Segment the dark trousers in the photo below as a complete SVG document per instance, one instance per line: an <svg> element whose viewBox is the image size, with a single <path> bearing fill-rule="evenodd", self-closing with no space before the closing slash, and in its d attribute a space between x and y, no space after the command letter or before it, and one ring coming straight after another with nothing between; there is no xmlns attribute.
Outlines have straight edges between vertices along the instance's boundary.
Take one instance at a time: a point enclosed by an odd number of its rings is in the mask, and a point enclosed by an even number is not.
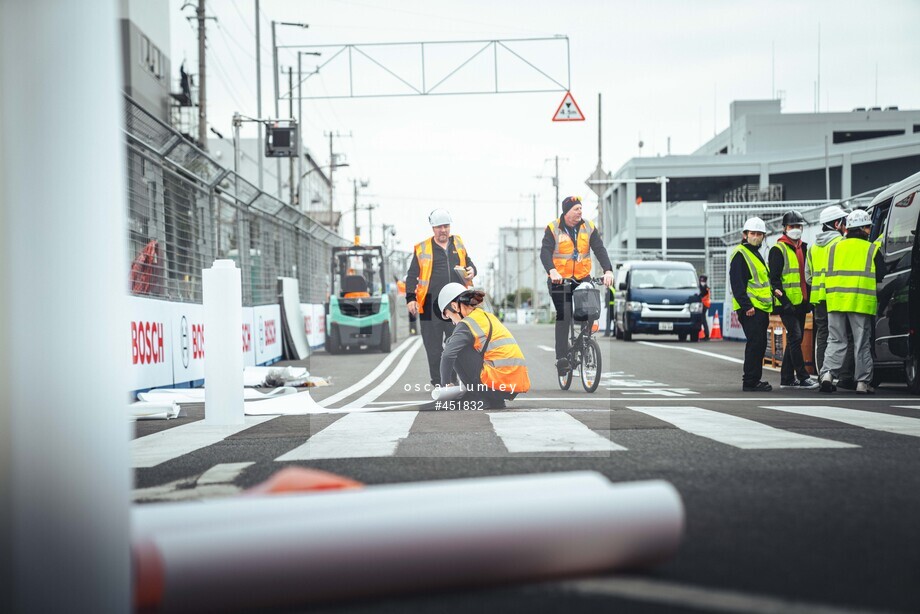
<svg viewBox="0 0 920 614"><path fill-rule="evenodd" d="M746 316L744 311L740 309L736 312L746 337L745 355L743 369L743 384L753 386L760 382L763 372L763 360L767 345L767 332L769 325L769 314L758 309L754 309L754 316Z"/></svg>
<svg viewBox="0 0 920 614"><path fill-rule="evenodd" d="M565 282L561 284L553 284L548 279L547 284L552 302L556 311L555 332L555 356L557 360L566 356L568 348L569 338L569 331L573 308L572 299L572 285Z"/></svg>
<svg viewBox="0 0 920 614"><path fill-rule="evenodd" d="M480 353L471 346L461 351L455 362L455 370L462 384L467 387L468 392L464 393L464 398L470 400L481 400L485 401L500 400L507 400L512 398L511 393L487 389L481 382L483 366L483 359Z"/></svg>
<svg viewBox="0 0 920 614"><path fill-rule="evenodd" d="M802 343L807 312L807 305L803 303L790 309L781 309L780 316L786 332L785 348L782 361L781 372L781 384L792 384L797 379L801 380L809 378L806 368L802 348Z"/></svg>
<svg viewBox="0 0 920 614"><path fill-rule="evenodd" d="M610 336L612 332L613 311L614 303L609 303L607 307L606 318L606 329L605 336Z"/></svg>
<svg viewBox="0 0 920 614"><path fill-rule="evenodd" d="M704 332L704 338L708 340L710 337L710 332L708 322L708 316L709 308L704 306L702 317L702 325Z"/></svg>
<svg viewBox="0 0 920 614"><path fill-rule="evenodd" d="M431 314L431 318L427 319L423 317L419 318L418 323L420 327L423 344L426 352L429 368L431 384L436 385L440 383L440 364L445 340L452 334L454 327L452 322L440 319L436 314Z"/></svg>
<svg viewBox="0 0 920 614"><path fill-rule="evenodd" d="M827 307L826 302L822 301L814 306L813 314L815 333L815 362L816 370L821 373L828 344L829 331ZM855 345L852 331L847 323L846 330L847 348L842 368L837 373L840 380L853 382L854 378L855 366L854 349Z"/></svg>

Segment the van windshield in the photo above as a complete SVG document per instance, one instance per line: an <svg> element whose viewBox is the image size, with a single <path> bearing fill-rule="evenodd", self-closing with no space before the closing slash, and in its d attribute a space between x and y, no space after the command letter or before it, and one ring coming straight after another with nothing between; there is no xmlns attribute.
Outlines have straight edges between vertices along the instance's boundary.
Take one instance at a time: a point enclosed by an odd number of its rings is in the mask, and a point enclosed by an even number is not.
<svg viewBox="0 0 920 614"><path fill-rule="evenodd" d="M646 269L634 269L632 273L631 286L635 289L698 289L698 282L694 271L686 269Z"/></svg>

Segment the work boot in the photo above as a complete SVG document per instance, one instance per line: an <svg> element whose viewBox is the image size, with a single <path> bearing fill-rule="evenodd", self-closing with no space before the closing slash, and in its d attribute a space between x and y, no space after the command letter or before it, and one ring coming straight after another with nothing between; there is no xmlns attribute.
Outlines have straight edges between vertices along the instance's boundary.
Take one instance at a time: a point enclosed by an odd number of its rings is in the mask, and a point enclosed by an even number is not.
<svg viewBox="0 0 920 614"><path fill-rule="evenodd" d="M558 375L563 376L571 369L569 362L566 358L558 358L555 363Z"/></svg>
<svg viewBox="0 0 920 614"><path fill-rule="evenodd" d="M754 384L743 384L742 390L745 392L767 392L772 391L772 385L765 381L761 381Z"/></svg>
<svg viewBox="0 0 920 614"><path fill-rule="evenodd" d="M822 373L819 380L820 391L826 393L832 393L836 391L836 387L833 382L833 376L830 371L825 371L827 372Z"/></svg>
<svg viewBox="0 0 920 614"><path fill-rule="evenodd" d="M868 382L859 381L861 382L857 382L856 389L856 394L874 394L875 390Z"/></svg>

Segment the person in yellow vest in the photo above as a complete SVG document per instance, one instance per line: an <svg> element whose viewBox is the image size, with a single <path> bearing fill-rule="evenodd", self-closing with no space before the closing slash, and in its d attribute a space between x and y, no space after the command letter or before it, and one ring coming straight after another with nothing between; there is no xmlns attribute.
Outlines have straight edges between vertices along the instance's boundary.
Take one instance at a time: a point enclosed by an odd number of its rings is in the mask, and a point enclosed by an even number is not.
<svg viewBox="0 0 920 614"><path fill-rule="evenodd" d="M767 345L767 332L769 325L769 316L773 309L774 301L770 285L768 269L760 250L766 235L766 226L763 220L757 217L751 217L744 223L742 231L742 242L731 252L730 259L729 277L733 307L745 334L746 340L742 380L742 390L746 392L769 392L773 388L768 382L761 380L763 373L763 360Z"/></svg>
<svg viewBox="0 0 920 614"><path fill-rule="evenodd" d="M787 211L783 217L783 234L769 252L768 265L771 286L786 333L785 346L782 362L780 388L818 389L818 382L810 378L806 368L802 347L806 317L811 308L810 289L805 277L805 263L808 246L802 239L805 219L799 211Z"/></svg>
<svg viewBox="0 0 920 614"><path fill-rule="evenodd" d="M548 275L548 288L556 312L555 333L555 351L557 372L563 376L570 368L566 357L570 322L572 315L572 289L592 274L593 262L591 258L591 250L596 256L603 272L604 286L609 289L613 282L612 265L602 239L600 232L592 222L583 219L581 197L569 196L562 201L562 215L547 225L541 247L541 262ZM575 283L566 282L567 279L574 279Z"/></svg>
<svg viewBox="0 0 920 614"><path fill-rule="evenodd" d="M472 281L477 271L460 237L451 233L452 218L446 209L436 209L428 216L434 235L415 245L414 252L406 277L406 294L407 308L410 315L418 315L418 322L428 361L431 385L438 385L441 355L445 339L450 336L454 327L450 320L444 318L437 308L436 300L442 288L452 282L462 283L468 287L472 287Z"/></svg>
<svg viewBox="0 0 920 614"><path fill-rule="evenodd" d="M530 389L530 382L525 359L519 346L512 335L496 316L480 308L485 296L483 291L469 288L459 283L449 283L441 290L438 299L438 307L444 317L449 319L455 327L444 348L440 364L440 385L451 386L455 373L467 390L463 395L464 401L481 401L486 409L499 409L505 407L505 402Z"/></svg>
<svg viewBox="0 0 920 614"><path fill-rule="evenodd" d="M815 366L820 374L828 344L828 317L825 287L825 276L830 246L843 239L847 212L838 206L833 205L821 210L819 221L822 225L821 231L817 235L814 243L807 252L805 274L806 280L811 286L811 302L813 306L813 317L815 337ZM847 351L843 366L839 371L840 380L835 383L838 387L853 390L857 389L854 375L853 339L851 330L847 326Z"/></svg>
<svg viewBox="0 0 920 614"><path fill-rule="evenodd" d="M848 215L846 222L847 233L845 238L830 247L825 278L825 287L828 316L829 341L820 377L821 392L835 392L834 376L842 368L847 348L846 329L847 323L853 334L855 365L856 393L866 394L874 392L870 384L873 373L873 360L871 350L872 329L877 309L877 285L884 277L884 261L877 244L869 242L869 233L872 222L868 212L857 209Z"/></svg>

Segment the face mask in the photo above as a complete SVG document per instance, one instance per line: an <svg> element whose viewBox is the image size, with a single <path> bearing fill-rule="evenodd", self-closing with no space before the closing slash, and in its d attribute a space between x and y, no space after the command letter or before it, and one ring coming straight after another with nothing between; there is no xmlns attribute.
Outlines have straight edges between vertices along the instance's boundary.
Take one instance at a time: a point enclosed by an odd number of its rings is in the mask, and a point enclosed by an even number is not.
<svg viewBox="0 0 920 614"><path fill-rule="evenodd" d="M803 233L803 229L790 229L786 234L791 240L797 241L801 239Z"/></svg>
<svg viewBox="0 0 920 614"><path fill-rule="evenodd" d="M750 236L747 240L748 244L749 244L755 247L759 247L762 243L764 239L764 237L760 236L756 237Z"/></svg>

